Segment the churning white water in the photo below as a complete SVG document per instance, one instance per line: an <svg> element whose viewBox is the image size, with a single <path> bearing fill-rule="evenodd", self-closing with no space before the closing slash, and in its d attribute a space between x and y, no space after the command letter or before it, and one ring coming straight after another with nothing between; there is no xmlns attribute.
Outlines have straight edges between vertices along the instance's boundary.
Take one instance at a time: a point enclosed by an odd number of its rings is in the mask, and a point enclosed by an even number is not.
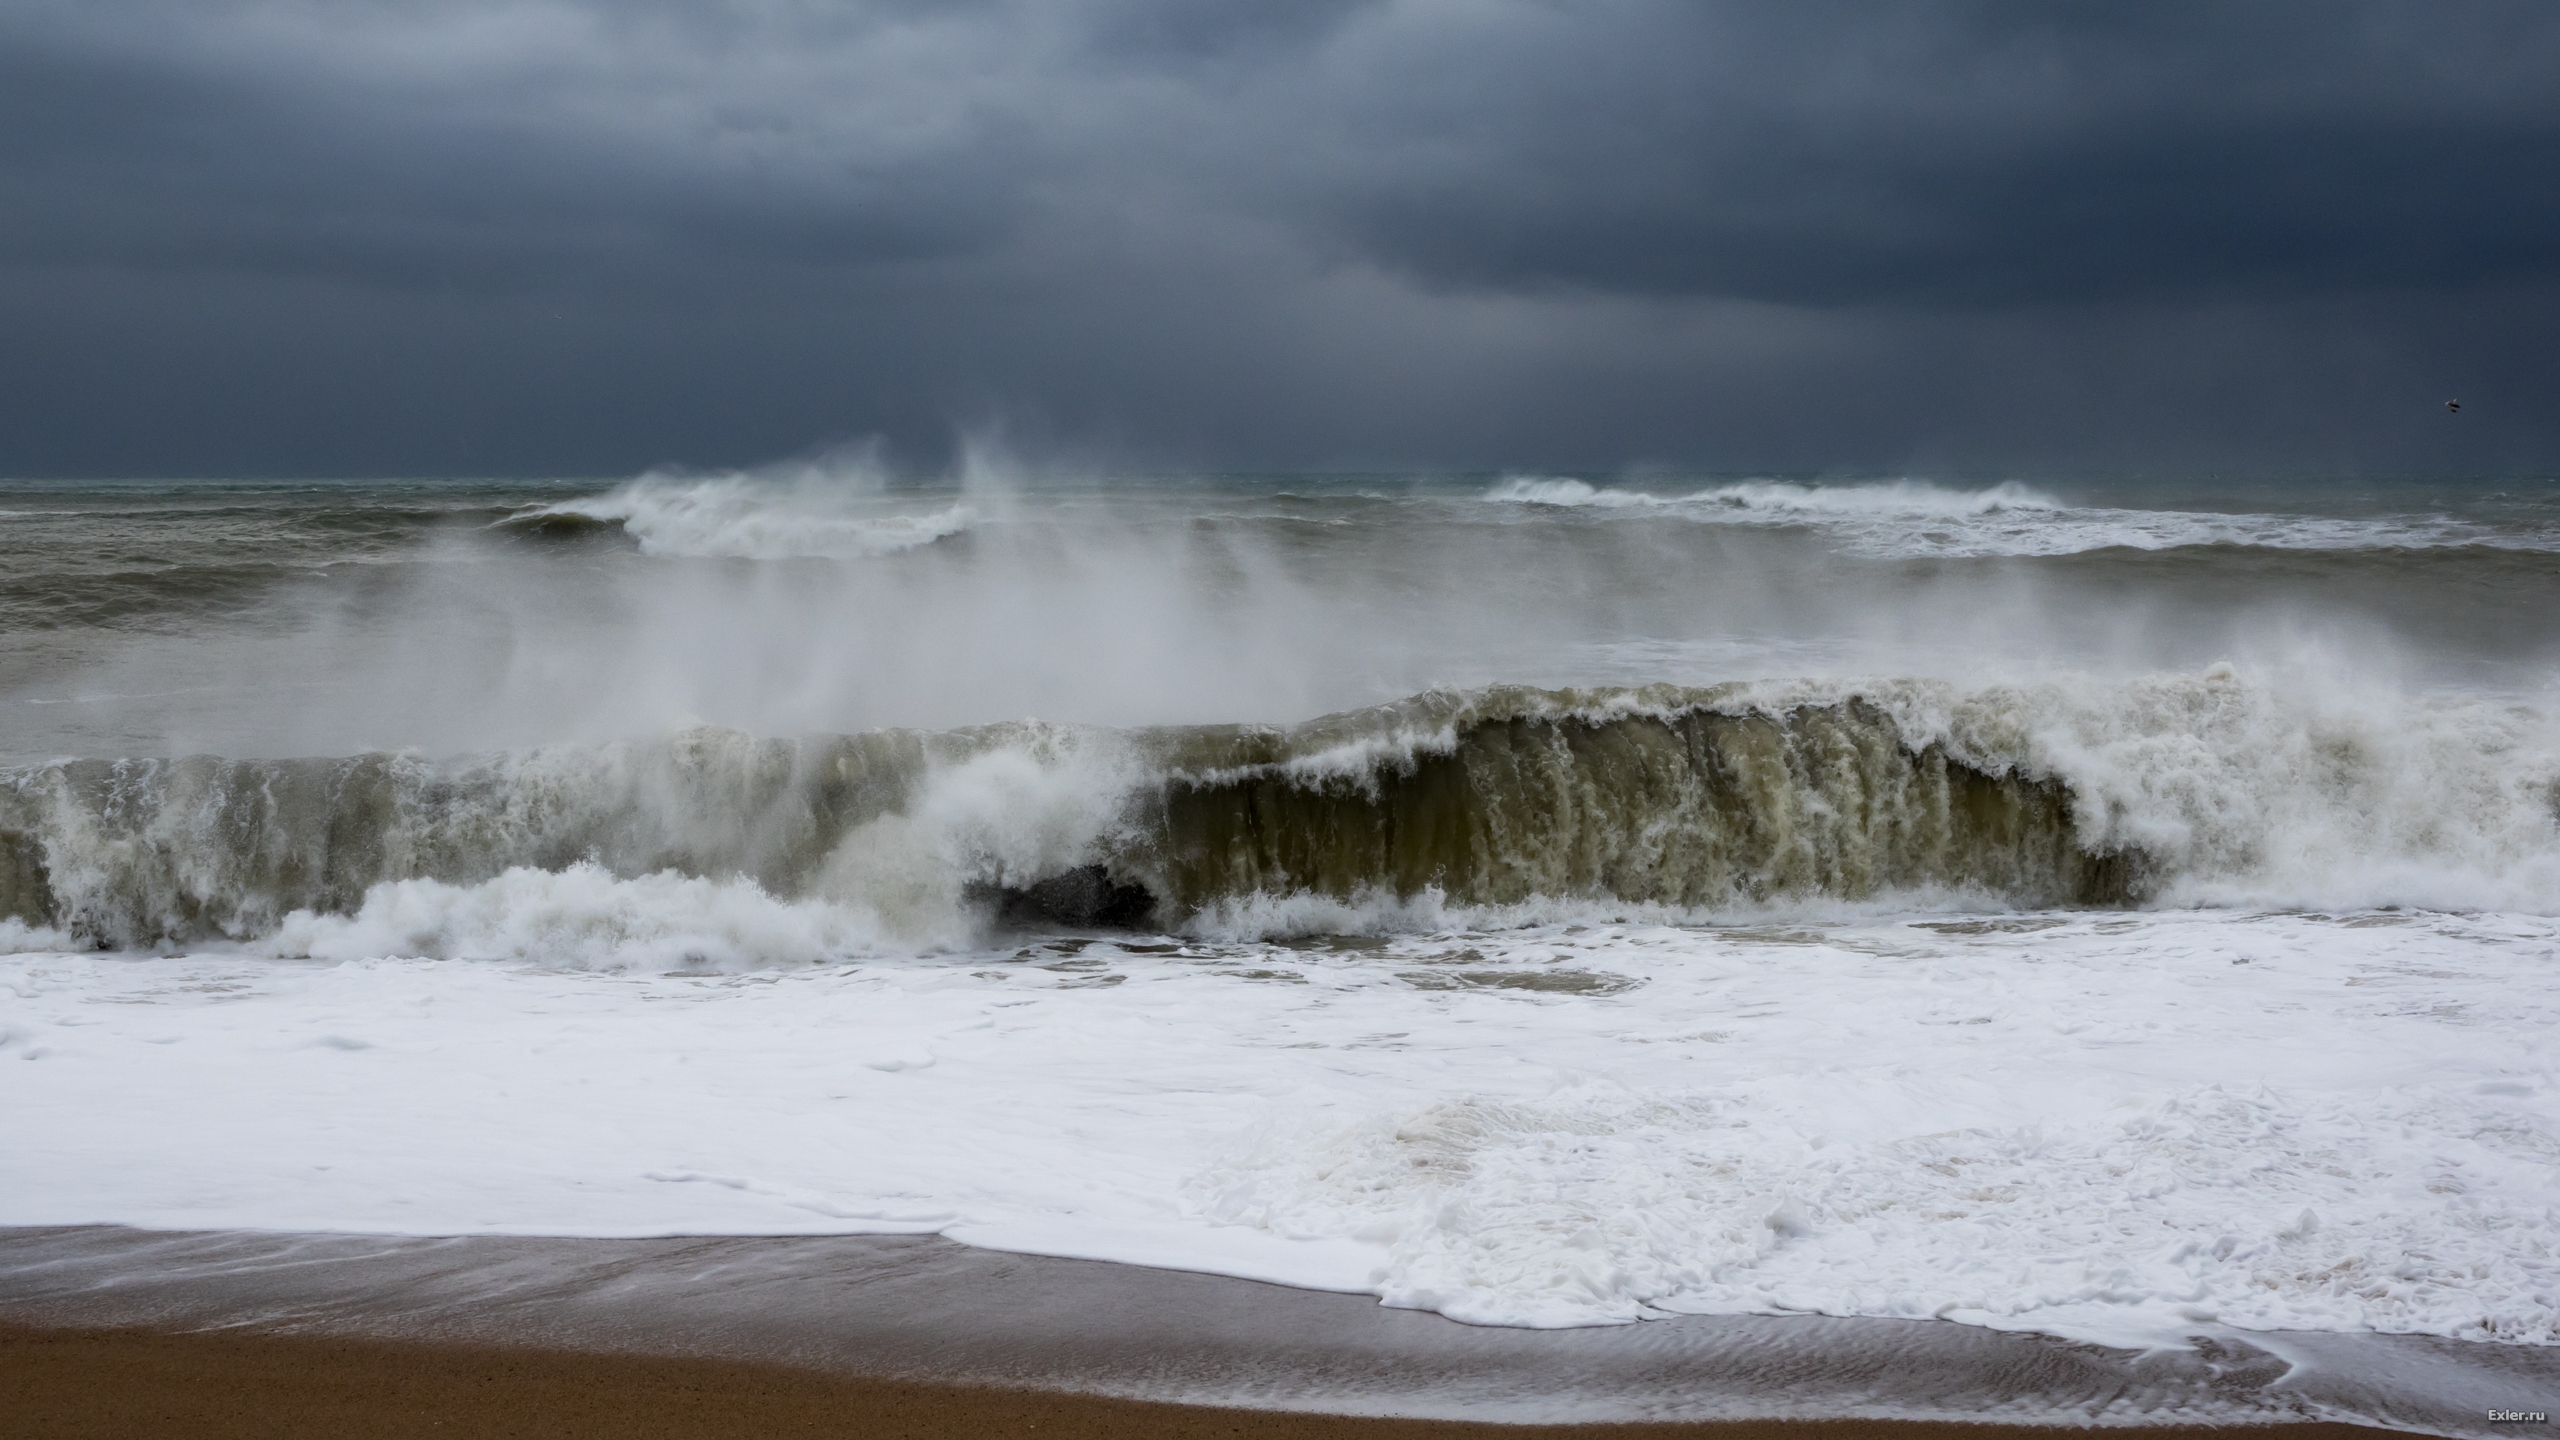
<svg viewBox="0 0 2560 1440"><path fill-rule="evenodd" d="M2128 489L1742 480L1190 481L915 490L823 469L544 491L71 492L12 564L0 814L0 1223L568 1234L901 1232L1346 1289L1480 1323L1555 1326L1734 1311L1925 1317L2149 1345L2219 1328L2371 1330L2560 1344L2560 708L2560 510L2543 490L2252 495L2216 509ZM92 556L211 508L239 532L150 585Z"/></svg>
<svg viewBox="0 0 2560 1440"><path fill-rule="evenodd" d="M1002 1248L1194 1268L1375 1294L1479 1323L1573 1326L1675 1311L1935 1316L2128 1343L2168 1342L2199 1328L2370 1329L2542 1343L2560 1340L2559 1136L2547 1038L2560 1015L2560 927L2528 918L2182 912L1907 918L1734 926L1556 925L1279 945L1166 939L1043 942L941 958L806 964L845 943L850 921L820 904L780 905L701 881L617 881L576 870L506 876L437 918L439 940L474 960L18 957L7 963L9 1131L17 1168L0 1221L446 1233L623 1234L931 1231ZM405 895L301 943L330 957L402 951ZM626 973L560 969L612 955Z"/></svg>

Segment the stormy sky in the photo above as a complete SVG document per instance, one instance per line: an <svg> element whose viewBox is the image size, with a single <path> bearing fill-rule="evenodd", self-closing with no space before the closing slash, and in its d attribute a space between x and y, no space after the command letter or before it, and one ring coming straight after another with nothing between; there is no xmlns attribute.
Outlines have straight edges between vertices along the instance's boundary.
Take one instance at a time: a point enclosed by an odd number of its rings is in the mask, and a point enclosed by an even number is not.
<svg viewBox="0 0 2560 1440"><path fill-rule="evenodd" d="M2364 473L2560 469L2560 8L2542 0L1879 3L1430 0L1219 5L1147 0L797 3L793 0L0 1L0 475L584 474L749 463L870 436L926 468L963 432L999 427L1020 450L1122 467L1646 467L1882 472L2091 471Z"/></svg>

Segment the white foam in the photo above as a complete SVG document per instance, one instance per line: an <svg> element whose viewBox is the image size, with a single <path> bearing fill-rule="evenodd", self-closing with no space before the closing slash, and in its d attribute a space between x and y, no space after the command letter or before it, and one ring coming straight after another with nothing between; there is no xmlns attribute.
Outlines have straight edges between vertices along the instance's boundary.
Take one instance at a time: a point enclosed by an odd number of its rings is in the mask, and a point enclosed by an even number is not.
<svg viewBox="0 0 2560 1440"><path fill-rule="evenodd" d="M868 907L777 900L749 879L711 880L668 872L622 880L593 864L578 863L556 873L517 866L480 885L458 886L425 879L374 885L352 917L295 911L256 948L275 956L337 960L391 957L509 960L562 968L731 970L820 963L880 951L887 928Z"/></svg>
<svg viewBox="0 0 2560 1440"><path fill-rule="evenodd" d="M1908 480L1851 486L1808 486L1783 482L1740 482L1680 497L1682 503L1710 505L1734 510L1792 515L1886 516L1947 519L2019 514L2058 514L2069 508L2053 496L2014 481L1974 490L1956 490Z"/></svg>
<svg viewBox="0 0 2560 1440"><path fill-rule="evenodd" d="M1489 488L1482 498L1492 502L1572 508L1660 510L1692 519L1741 523L1782 523L1979 520L1986 517L2057 516L2070 509L2055 497L2014 481L1974 490L1958 490L1908 480L1857 485L1817 486L1775 481L1738 482L1701 490L1667 493L1593 485L1577 479L1557 477L1507 477Z"/></svg>
<svg viewBox="0 0 2560 1440"><path fill-rule="evenodd" d="M2553 1343L2551 1161L2560 1154L2548 1068L2522 1040L2554 1004L2548 923L2267 918L2065 922L2044 930L1916 946L1889 932L1795 933L1788 948L1741 943L1723 971L1725 1006L1680 1004L1659 960L1643 1025L1613 1038L1653 1045L1658 1059L1560 1077L1548 1092L1444 1096L1349 1123L1257 1135L1201 1181L1214 1213L1299 1233L1357 1232L1391 1245L1387 1299L1492 1323L1570 1324L1655 1313L1802 1312L1950 1318L2144 1344L2203 1326L2415 1331ZM1699 1062L1723 1083L1688 1086ZM2491 974L2531 978L2506 995ZM1885 1005L1914 1005L1905 1029ZM1885 993L1848 993L1857 977Z"/></svg>
<svg viewBox="0 0 2560 1440"><path fill-rule="evenodd" d="M1522 476L1504 478L1489 489L1483 497L1487 501L1569 507L1622 508L1656 506L1671 502L1647 492L1597 487L1572 478Z"/></svg>
<svg viewBox="0 0 2560 1440"><path fill-rule="evenodd" d="M263 954L341 960L387 956L515 960L566 968L731 970L815 964L883 953L914 954L969 944L984 920L967 899L970 885L1023 885L1095 861L1097 845L1121 823L1121 801L1133 782L1128 752L1110 735L1041 725L1002 729L1006 742L925 770L906 806L849 830L821 863L805 897L777 897L747 877L707 878L672 870L624 879L589 861L552 871L520 866L472 886L416 878L373 885L351 917L296 910L255 944ZM518 769L551 782L551 803L572 804L560 789L666 783L666 775L618 750L603 758L625 762L590 776L562 756L528 756ZM734 758L754 742L707 730L683 738L691 757ZM700 799L675 793L663 803L680 806Z"/></svg>
<svg viewBox="0 0 2560 1440"><path fill-rule="evenodd" d="M1097 846L1121 825L1123 800L1137 779L1129 754L1111 734L1027 725L1012 730L1013 742L932 770L906 808L856 828L835 846L815 883L819 893L863 906L906 944L950 944L975 934L978 922L966 902L966 887L975 884L1022 886L1099 860Z"/></svg>
<svg viewBox="0 0 2560 1440"><path fill-rule="evenodd" d="M1689 491L1653 491L1603 486L1563 477L1506 477L1481 497L1498 503L1656 513L1699 524L1813 527L1847 553L1886 558L2066 555L2110 548L2153 550L2218 544L2313 550L2478 546L2547 550L2555 543L2549 532L2507 529L2444 515L2397 513L2369 518L2295 514L2227 513L2075 505L2015 480L1976 489L1957 489L1908 480L1850 485L1812 485L1775 481L1746 481Z"/></svg>
<svg viewBox="0 0 2560 1440"><path fill-rule="evenodd" d="M1942 742L1979 767L2057 778L2069 785L2081 843L2094 849L2139 848L2164 883L2155 903L2239 906L2476 908L2560 912L2560 724L2545 710L2468 696L2412 695L2305 671L2251 673L2225 663L2200 672L2115 681L2083 676L1973 690L1924 681L1754 687L1759 704L1786 705L1809 695L1856 694L1887 709L1911 744Z"/></svg>
<svg viewBox="0 0 2560 1440"><path fill-rule="evenodd" d="M59 929L31 924L15 916L0 916L0 954L64 951L75 947L73 937Z"/></svg>
<svg viewBox="0 0 2560 1440"><path fill-rule="evenodd" d="M1483 1323L1586 1325L1683 1310L1934 1316L2129 1344L2228 1327L2396 1331L2560 1344L2560 1088L2543 1041L2560 1015L2560 927L2538 917L2165 913L1890 920L1696 929L1634 925L1412 936L1374 945L1054 946L697 977L442 961L29 955L0 960L0 1139L13 1159L0 1222L549 1234L940 1232L975 1243L1358 1289Z"/></svg>
<svg viewBox="0 0 2560 1440"><path fill-rule="evenodd" d="M925 545L966 530L981 517L976 506L964 499L933 510L902 509L882 495L877 484L830 475L778 477L740 474L700 478L647 475L598 496L560 502L526 511L525 516L562 515L619 523L647 555L768 560L805 557L849 559L887 555Z"/></svg>

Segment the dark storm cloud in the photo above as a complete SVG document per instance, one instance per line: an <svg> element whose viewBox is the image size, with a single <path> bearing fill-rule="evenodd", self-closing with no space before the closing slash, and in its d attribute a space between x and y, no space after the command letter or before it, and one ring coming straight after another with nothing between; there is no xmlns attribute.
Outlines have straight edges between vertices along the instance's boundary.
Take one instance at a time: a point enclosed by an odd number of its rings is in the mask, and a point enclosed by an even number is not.
<svg viewBox="0 0 2560 1440"><path fill-rule="evenodd" d="M512 64L503 56L410 69L397 54L333 72L329 50L288 56L222 54L93 32L0 49L0 123L23 147L0 178L10 220L0 223L10 257L54 264L110 264L162 269L246 267L414 284L550 285L591 266L613 273L723 255L854 263L962 253L1001 237L1013 220L1021 165L1001 134L964 133L922 150L892 145L794 154L790 121L750 92L728 97L679 66L674 97L701 112L652 127L615 114L655 103L645 86L607 85L554 64Z"/></svg>
<svg viewBox="0 0 2560 1440"><path fill-rule="evenodd" d="M2443 383L2521 400L2554 373L2536 334L2560 280L2560 14L2544 3L1962 4L1335 3L1225 7L1130 0L959 3L18 3L0 25L0 469L618 468L668 457L720 462L871 430L911 440L993 413L1147 452L1246 466L1367 457L1475 463L1653 455L1738 465L2297 448ZM2560 428L2497 430L2503 458L2547 456ZM2197 400L2237 383L2253 405L2224 418ZM2033 419L2003 413L2021 383L2044 398Z"/></svg>
<svg viewBox="0 0 2560 1440"><path fill-rule="evenodd" d="M1883 5L1801 4L1613 11L1616 27L1550 22L1487 55L1471 73L1435 78L1414 46L1415 88L1377 87L1362 123L1406 148L1417 162L1358 176L1332 208L1353 243L1443 284L1563 284L1835 304L1871 301L1978 304L2483 284L2552 277L2560 260L2560 12L2525 5Z"/></svg>

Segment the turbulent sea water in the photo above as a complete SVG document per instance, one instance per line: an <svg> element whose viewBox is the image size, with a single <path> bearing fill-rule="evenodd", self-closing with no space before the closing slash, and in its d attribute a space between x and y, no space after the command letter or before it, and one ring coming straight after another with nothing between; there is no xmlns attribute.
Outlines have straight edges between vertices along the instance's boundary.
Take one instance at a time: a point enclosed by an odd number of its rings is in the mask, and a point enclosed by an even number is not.
<svg viewBox="0 0 2560 1440"><path fill-rule="evenodd" d="M1281 477L901 486L826 466L613 483L9 484L0 488L0 1129L13 1163L0 1223L526 1234L901 1232L1360 1291L1478 1323L1561 1326L1730 1311L1931 1318L2146 1345L2222 1327L2560 1339L2560 483L2317 483L2232 491L2122 483Z"/></svg>

